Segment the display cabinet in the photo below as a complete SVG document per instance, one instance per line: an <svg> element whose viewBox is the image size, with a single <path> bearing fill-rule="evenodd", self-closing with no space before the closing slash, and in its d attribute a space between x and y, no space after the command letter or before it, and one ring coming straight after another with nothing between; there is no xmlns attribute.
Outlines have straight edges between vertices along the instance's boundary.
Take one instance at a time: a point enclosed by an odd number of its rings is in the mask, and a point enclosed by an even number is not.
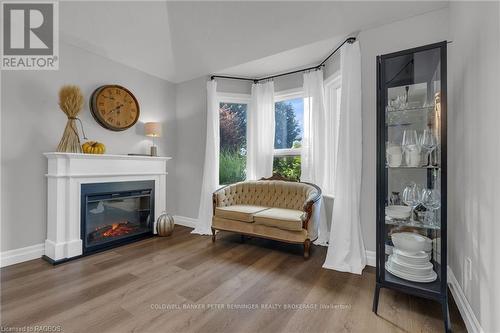
<svg viewBox="0 0 500 333"><path fill-rule="evenodd" d="M446 51L447 41L384 55L377 57L377 242L376 286L372 311L377 312L380 289L387 288L437 301L442 305L445 331L450 331L447 292L447 264L446 171L447 167L446 140L447 131L446 110Z"/></svg>

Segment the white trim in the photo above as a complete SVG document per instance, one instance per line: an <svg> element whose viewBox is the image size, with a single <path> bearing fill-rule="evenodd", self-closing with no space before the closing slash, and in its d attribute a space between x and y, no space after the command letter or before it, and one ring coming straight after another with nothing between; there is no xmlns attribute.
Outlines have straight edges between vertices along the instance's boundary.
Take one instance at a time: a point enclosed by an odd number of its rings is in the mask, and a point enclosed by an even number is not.
<svg viewBox="0 0 500 333"><path fill-rule="evenodd" d="M468 332L473 333L484 333L484 331L480 324L469 303L464 293L453 272L449 265L447 268L448 281L448 285L457 306L464 322Z"/></svg>
<svg viewBox="0 0 500 333"><path fill-rule="evenodd" d="M181 225L186 227L195 228L198 222L198 220L197 219L183 216L174 215L173 217L174 219L174 223L178 225Z"/></svg>
<svg viewBox="0 0 500 333"><path fill-rule="evenodd" d="M292 88L294 89L290 89L279 91L280 92L275 92L274 101L275 103L290 99L301 98L303 98L303 89L301 88Z"/></svg>
<svg viewBox="0 0 500 333"><path fill-rule="evenodd" d="M341 78L340 71L341 70L337 71L324 80L324 87L326 88L327 86L334 85L339 85L340 87L341 82Z"/></svg>
<svg viewBox="0 0 500 333"><path fill-rule="evenodd" d="M135 173L116 173L82 174L46 174L45 176L49 178L72 178L93 177L106 177L123 176L141 176L162 175L168 175L168 173L166 172L137 172Z"/></svg>
<svg viewBox="0 0 500 333"><path fill-rule="evenodd" d="M283 149L274 149L273 157L290 156L301 156L301 148L287 148Z"/></svg>
<svg viewBox="0 0 500 333"><path fill-rule="evenodd" d="M31 260L40 258L44 253L44 244L43 243L21 248L5 251L0 253L0 267L4 267Z"/></svg>
<svg viewBox="0 0 500 333"><path fill-rule="evenodd" d="M45 245L43 243L16 249L5 251L0 253L0 267L4 267L28 261L41 258L45 253ZM174 215L174 220L175 224L184 226L192 228L196 228L195 227L197 223L197 219L181 216ZM82 244L79 244L80 249Z"/></svg>
<svg viewBox="0 0 500 333"><path fill-rule="evenodd" d="M367 260L366 264L369 266L376 267L376 253L375 251L365 250L366 256L366 260Z"/></svg>
<svg viewBox="0 0 500 333"><path fill-rule="evenodd" d="M217 95L218 104L226 102L226 103L230 103L249 104L251 101L251 95L246 94L232 93L218 92ZM248 108L247 106L247 110L248 112Z"/></svg>
<svg viewBox="0 0 500 333"><path fill-rule="evenodd" d="M97 159L101 160L105 159L109 159L122 160L120 159L129 160L157 160L164 161L172 159L172 157L151 156L145 155L124 155L102 154L96 154L74 153L52 152L44 153L42 154L49 159L65 158L68 159Z"/></svg>

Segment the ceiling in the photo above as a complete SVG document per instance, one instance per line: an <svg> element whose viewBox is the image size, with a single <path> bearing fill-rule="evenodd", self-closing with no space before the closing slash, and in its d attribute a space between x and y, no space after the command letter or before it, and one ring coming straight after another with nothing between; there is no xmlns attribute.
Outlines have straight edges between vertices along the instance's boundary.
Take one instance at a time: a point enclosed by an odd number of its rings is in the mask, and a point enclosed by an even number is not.
<svg viewBox="0 0 500 333"><path fill-rule="evenodd" d="M248 76L263 76L318 62L330 52L334 46L351 33L446 7L448 2L415 1L387 2L374 1L362 2L261 2L251 1L219 2L203 1L199 2L129 1L89 2L66 1L60 3L60 35L62 41L85 49L155 76L174 82L180 82L214 73L221 73Z"/></svg>
<svg viewBox="0 0 500 333"><path fill-rule="evenodd" d="M248 77L253 78L260 78L274 74L297 70L317 65L329 55L335 47L344 41L345 37L336 37L309 44L293 49L255 60L222 70L219 74Z"/></svg>

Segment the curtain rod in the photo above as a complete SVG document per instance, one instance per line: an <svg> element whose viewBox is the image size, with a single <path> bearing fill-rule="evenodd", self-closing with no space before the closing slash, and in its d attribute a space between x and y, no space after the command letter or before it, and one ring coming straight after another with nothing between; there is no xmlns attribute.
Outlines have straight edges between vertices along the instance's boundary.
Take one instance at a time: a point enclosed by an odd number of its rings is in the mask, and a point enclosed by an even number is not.
<svg viewBox="0 0 500 333"><path fill-rule="evenodd" d="M279 77L297 73L306 71L311 70L317 70L325 66L325 64L342 46L346 43L352 44L356 41L356 37L349 37L345 40L326 57L320 64L315 66L302 69L288 72L274 75L261 78L249 78L232 76L220 75L212 75L210 80L214 80L216 78L237 80L252 81L253 83L257 83L261 81L272 79Z"/></svg>

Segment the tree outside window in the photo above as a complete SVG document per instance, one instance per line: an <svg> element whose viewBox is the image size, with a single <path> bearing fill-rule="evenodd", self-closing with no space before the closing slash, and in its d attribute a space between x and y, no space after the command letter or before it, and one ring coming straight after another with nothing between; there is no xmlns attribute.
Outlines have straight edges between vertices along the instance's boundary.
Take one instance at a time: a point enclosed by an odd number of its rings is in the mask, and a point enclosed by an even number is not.
<svg viewBox="0 0 500 333"><path fill-rule="evenodd" d="M245 180L246 176L246 138L247 116L247 104L241 103L227 103L221 102L219 106L220 128L220 145L219 168L219 184L223 185L237 182Z"/></svg>
<svg viewBox="0 0 500 333"><path fill-rule="evenodd" d="M301 165L301 161L300 152L303 129L303 116L304 104L302 96L296 98L286 99L275 103L275 155L273 163L273 172L289 179L300 181Z"/></svg>
<svg viewBox="0 0 500 333"><path fill-rule="evenodd" d="M246 137L248 104L237 102L220 102L219 107L220 136L219 175L219 184L224 185L246 180L246 164L247 146ZM280 100L275 103L275 141L274 145L275 151L273 163L273 172L289 179L300 180L301 163L300 152L303 129L303 116L304 104L302 96L287 99Z"/></svg>

